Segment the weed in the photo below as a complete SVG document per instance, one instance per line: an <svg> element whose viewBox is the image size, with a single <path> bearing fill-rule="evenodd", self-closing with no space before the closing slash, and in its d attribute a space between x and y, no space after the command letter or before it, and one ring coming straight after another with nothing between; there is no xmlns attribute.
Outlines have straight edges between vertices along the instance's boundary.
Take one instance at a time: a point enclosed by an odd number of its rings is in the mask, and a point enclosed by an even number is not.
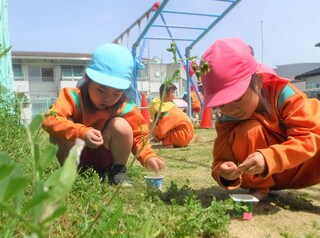
<svg viewBox="0 0 320 238"><path fill-rule="evenodd" d="M4 131L5 138L1 137L2 145L6 144L4 149L12 153L0 152L0 198L1 218L2 222L0 227L7 236L13 236L17 233L37 234L38 237L46 237L48 233L48 228L53 220L60 216L65 211L64 198L71 189L74 180L76 175L76 166L77 150L73 149L64 166L55 171L44 180L44 172L53 159L56 151L55 146L49 145L42 151L40 145L34 135L40 135L37 133L44 118L40 115L34 118L31 124L25 127L21 124L20 111L19 104L15 103L17 99L13 96L1 94L1 100L0 117L10 117L1 125L1 129L5 129L10 123L10 128ZM33 168L32 173L26 172L21 165L15 162L21 156L24 162L29 161L29 157L33 162ZM24 191L29 197L24 197ZM14 219L3 219L10 217ZM10 138L10 143L7 142Z"/></svg>

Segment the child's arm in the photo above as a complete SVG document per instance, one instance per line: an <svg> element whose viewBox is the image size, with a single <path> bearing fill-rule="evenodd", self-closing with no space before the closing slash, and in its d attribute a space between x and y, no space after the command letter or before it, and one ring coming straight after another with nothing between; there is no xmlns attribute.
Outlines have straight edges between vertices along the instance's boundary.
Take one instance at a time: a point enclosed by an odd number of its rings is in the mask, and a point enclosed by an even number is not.
<svg viewBox="0 0 320 238"><path fill-rule="evenodd" d="M286 128L285 133L287 140L280 144L272 145L265 149L260 149L259 152L262 153L266 161L268 170L265 176L269 176L275 173L279 173L285 170L296 167L302 163L315 156L319 153L320 137L320 101L316 99L307 99L306 95L302 92L295 90L295 94L286 99L280 108L279 113Z"/></svg>
<svg viewBox="0 0 320 238"><path fill-rule="evenodd" d="M164 165L164 164L163 160L157 157L152 157L150 158L146 161L145 166L146 168L152 170L156 173L157 173L161 170L163 169Z"/></svg>
<svg viewBox="0 0 320 238"><path fill-rule="evenodd" d="M241 179L240 177L242 173L237 168L239 163L235 159L235 157L232 151L232 148L228 140L230 133L236 124L234 123L229 123L227 122L222 125L216 123L216 129L219 136L215 138L213 154L214 156L214 160L212 164L212 177L216 180L219 185L228 189L231 189L239 187L241 183Z"/></svg>
<svg viewBox="0 0 320 238"><path fill-rule="evenodd" d="M59 96L53 105L51 109L49 109L45 116L42 126L48 133L53 135L56 137L63 138L69 140L74 140L77 138L84 139L87 132L90 128L85 126L82 124L74 122L73 118L79 114L77 106L76 106L72 97L70 93L73 89L64 88L60 93Z"/></svg>
<svg viewBox="0 0 320 238"><path fill-rule="evenodd" d="M149 127L140 111L137 106L134 106L130 111L126 112L123 116L128 122L132 128L133 132L133 143L132 152L135 156L137 154L139 150L143 147L142 151L139 154L137 159L138 159L143 166L147 166L146 165L147 160L153 157L157 157L160 161L162 159L158 156L157 156L153 149L152 150L151 145L149 141L147 141L147 138L150 132Z"/></svg>

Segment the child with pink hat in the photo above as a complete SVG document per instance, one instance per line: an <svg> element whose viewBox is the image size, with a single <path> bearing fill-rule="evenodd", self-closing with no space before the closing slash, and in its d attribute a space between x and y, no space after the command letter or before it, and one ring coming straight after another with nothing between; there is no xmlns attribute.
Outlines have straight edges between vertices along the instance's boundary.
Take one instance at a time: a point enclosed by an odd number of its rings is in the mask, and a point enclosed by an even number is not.
<svg viewBox="0 0 320 238"><path fill-rule="evenodd" d="M102 180L107 176L110 183L117 185L123 177L125 182L121 185L132 186L130 178L126 175L126 166L130 153L136 154L140 151L137 158L143 166L157 173L164 167L164 161L152 150L151 145L147 140L149 132L149 127L139 109L134 103L130 102L124 92L130 86L133 70L134 63L132 55L127 48L116 44L109 43L98 47L94 52L89 65L86 69L86 73L84 79L76 88L63 88L59 96L49 111L43 122L43 128L50 134L50 141L58 146L57 158L61 165L64 163L71 149L75 143L76 139L84 140L85 146L80 155L79 168L81 172L91 167L99 174Z"/></svg>
<svg viewBox="0 0 320 238"><path fill-rule="evenodd" d="M260 200L272 190L297 189L314 185L320 183L320 103L317 99L309 98L286 79L280 77L272 70L266 66L262 67L256 61L248 45L238 38L226 38L215 41L204 53L200 65L210 66L208 71L201 74L202 82L204 89L204 107L215 108L219 116L216 123L217 136L214 143L213 153L212 174L213 178L223 187L230 190L241 187L246 189Z"/></svg>

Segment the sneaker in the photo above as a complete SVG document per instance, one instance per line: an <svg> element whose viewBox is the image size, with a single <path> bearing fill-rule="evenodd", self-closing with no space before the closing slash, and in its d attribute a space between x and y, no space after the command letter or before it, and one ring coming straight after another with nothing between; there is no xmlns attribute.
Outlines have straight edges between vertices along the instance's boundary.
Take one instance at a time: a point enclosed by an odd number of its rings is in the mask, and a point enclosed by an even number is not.
<svg viewBox="0 0 320 238"><path fill-rule="evenodd" d="M269 195L268 194L268 193L261 191L257 189L249 189L249 194L250 194L255 197L260 201Z"/></svg>
<svg viewBox="0 0 320 238"><path fill-rule="evenodd" d="M160 140L154 137L154 138L151 139L150 142L159 143L160 141Z"/></svg>
<svg viewBox="0 0 320 238"><path fill-rule="evenodd" d="M124 174L126 174L126 167L123 165L115 165L110 169L109 173L108 178L109 183L114 185L118 185L121 181L123 178L123 181L121 185L123 187L132 187L132 182L129 176Z"/></svg>
<svg viewBox="0 0 320 238"><path fill-rule="evenodd" d="M166 137L161 141L163 146L168 147L173 147L173 143L171 141L169 137Z"/></svg>
<svg viewBox="0 0 320 238"><path fill-rule="evenodd" d="M111 178L111 183L115 185L118 185L121 181L123 177L124 177L123 181L121 185L123 187L133 187L132 182L129 176L125 175L125 173L118 173L114 175Z"/></svg>

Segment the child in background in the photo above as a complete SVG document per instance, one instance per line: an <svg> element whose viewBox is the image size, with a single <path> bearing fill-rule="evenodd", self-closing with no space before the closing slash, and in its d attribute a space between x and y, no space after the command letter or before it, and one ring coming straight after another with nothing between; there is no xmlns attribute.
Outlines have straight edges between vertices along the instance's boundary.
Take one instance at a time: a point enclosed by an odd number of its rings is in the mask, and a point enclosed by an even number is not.
<svg viewBox="0 0 320 238"><path fill-rule="evenodd" d="M175 102L174 104L173 100L175 97L175 93L177 89L176 85L175 85L171 83L166 86L166 92L165 96L163 100L161 111L163 112L167 112L168 111L175 106ZM151 122L150 126L152 126L152 123L155 119L156 115L159 110L160 105L161 101L162 93L164 89L165 83L161 84L159 91L160 91L160 97L157 97L151 100L149 107L149 111Z"/></svg>
<svg viewBox="0 0 320 238"><path fill-rule="evenodd" d="M153 134L156 139L162 142L163 145L168 146L180 147L187 146L193 138L194 133L194 129L192 124L187 114L177 107L173 102L173 100L175 97L176 86L170 82L166 88L166 92L163 101L160 118L156 126ZM160 93L160 97L153 99L150 103L149 107L149 111L150 117L152 121L150 127L153 123L159 110L162 94L166 84L162 84L159 89Z"/></svg>
<svg viewBox="0 0 320 238"><path fill-rule="evenodd" d="M201 103L193 87L194 86L191 86L191 90L190 94L192 105L192 114L193 122L197 124L199 123L199 114L201 110ZM198 92L199 94L202 100L203 100L203 96L201 92L199 90Z"/></svg>
<svg viewBox="0 0 320 238"><path fill-rule="evenodd" d="M138 157L141 164L157 173L163 168L164 162L155 153L151 148L151 144L145 140L149 132L149 128L145 120L137 106L128 100L124 92L129 87L134 64L132 54L124 47L110 43L99 47L95 50L89 65L86 70L85 80L76 88L66 88L62 89L58 98L48 112L46 117L43 122L43 128L50 134L50 142L58 146L57 157L58 161L62 165L67 157L71 148L75 145L75 140L79 138L85 142L85 146L81 154L79 164L79 168L81 172L89 168L93 168L103 180L107 174L109 182L116 185L120 182L126 171L126 165L131 151L135 155L145 143L146 143ZM130 178L126 176L124 181L124 185L131 186ZM57 113L57 117L52 116L52 111Z"/></svg>
<svg viewBox="0 0 320 238"><path fill-rule="evenodd" d="M248 45L238 38L228 38L215 41L206 51L200 65L209 65L209 70L201 74L202 82L204 89L204 105L208 107L217 109L220 115L216 123L217 137L214 142L212 170L212 176L221 186L231 190L239 187L249 189L249 192L260 200L272 190L297 189L314 185L320 182L320 102L316 99L310 99L286 79L280 77L267 67L257 63Z"/></svg>

